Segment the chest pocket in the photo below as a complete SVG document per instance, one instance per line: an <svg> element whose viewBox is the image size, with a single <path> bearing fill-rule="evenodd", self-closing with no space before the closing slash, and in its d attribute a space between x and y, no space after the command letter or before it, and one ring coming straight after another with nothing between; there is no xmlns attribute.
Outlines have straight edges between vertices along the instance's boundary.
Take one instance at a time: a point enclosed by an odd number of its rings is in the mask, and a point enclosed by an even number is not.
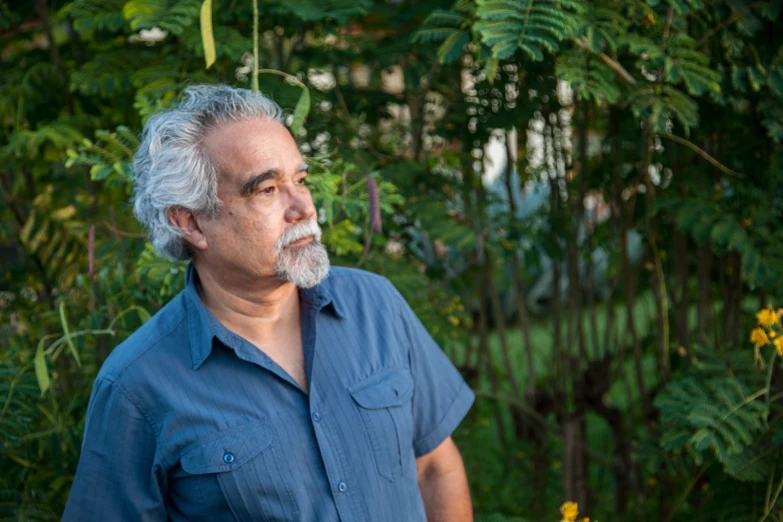
<svg viewBox="0 0 783 522"><path fill-rule="evenodd" d="M203 514L213 511L225 510L226 501L235 518L240 521L282 521L297 520L299 513L287 476L281 468L275 445L276 435L272 426L267 421L243 427L232 429L203 442L197 443L180 458L182 470L187 474L188 490L198 496L197 503L203 504Z"/></svg>
<svg viewBox="0 0 783 522"><path fill-rule="evenodd" d="M348 390L357 405L372 446L379 474L392 482L397 480L409 466L413 466L412 451L413 423L411 405L411 400L414 390L414 382L408 370L403 368L395 368L375 375L352 386Z"/></svg>

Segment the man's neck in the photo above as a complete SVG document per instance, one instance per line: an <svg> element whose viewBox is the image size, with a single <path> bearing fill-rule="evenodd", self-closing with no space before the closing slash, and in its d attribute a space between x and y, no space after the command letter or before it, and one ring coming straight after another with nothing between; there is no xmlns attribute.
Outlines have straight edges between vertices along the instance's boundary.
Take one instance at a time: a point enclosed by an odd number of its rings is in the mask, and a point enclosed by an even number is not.
<svg viewBox="0 0 783 522"><path fill-rule="evenodd" d="M298 289L291 283L274 280L260 283L254 288L246 287L235 287L215 278L213 273L207 268L197 272L197 289L202 301L224 326L241 336L259 342L272 340L283 331L290 327L299 328L299 300Z"/></svg>

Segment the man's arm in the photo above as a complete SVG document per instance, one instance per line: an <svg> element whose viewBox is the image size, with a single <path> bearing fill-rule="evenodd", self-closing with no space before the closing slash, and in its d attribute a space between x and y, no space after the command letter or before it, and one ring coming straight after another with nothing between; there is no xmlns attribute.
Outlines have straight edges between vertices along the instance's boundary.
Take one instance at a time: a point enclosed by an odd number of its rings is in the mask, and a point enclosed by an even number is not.
<svg viewBox="0 0 783 522"><path fill-rule="evenodd" d="M87 415L84 439L80 459L62 521L70 522L159 522L167 520L164 499L165 479L155 466L156 436L139 408L125 395L120 386L99 378L94 384Z"/></svg>
<svg viewBox="0 0 783 522"><path fill-rule="evenodd" d="M461 456L451 437L447 437L439 446L429 453L416 459L418 482L424 503L428 522L473 522L472 507L465 470Z"/></svg>

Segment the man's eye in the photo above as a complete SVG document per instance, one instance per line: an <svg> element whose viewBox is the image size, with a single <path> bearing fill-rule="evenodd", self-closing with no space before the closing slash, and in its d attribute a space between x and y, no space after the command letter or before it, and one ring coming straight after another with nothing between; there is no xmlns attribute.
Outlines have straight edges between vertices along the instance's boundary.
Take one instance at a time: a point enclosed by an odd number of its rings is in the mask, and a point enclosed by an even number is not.
<svg viewBox="0 0 783 522"><path fill-rule="evenodd" d="M273 194L276 188L275 186L271 186L262 189L258 192L260 192L264 194Z"/></svg>
<svg viewBox="0 0 783 522"><path fill-rule="evenodd" d="M300 178L297 182L297 184L302 185L307 185L308 183L308 181L306 177L302 177L304 178Z"/></svg>

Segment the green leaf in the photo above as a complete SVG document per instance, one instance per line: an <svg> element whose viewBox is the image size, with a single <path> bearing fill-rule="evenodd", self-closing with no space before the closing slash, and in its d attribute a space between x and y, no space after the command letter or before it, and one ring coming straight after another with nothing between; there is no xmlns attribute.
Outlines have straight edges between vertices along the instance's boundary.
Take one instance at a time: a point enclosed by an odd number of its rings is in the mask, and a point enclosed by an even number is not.
<svg viewBox="0 0 783 522"><path fill-rule="evenodd" d="M81 363L79 355L75 345L73 342L66 315L65 302L61 300L59 308L59 314L61 323L65 336L67 344L72 355L77 364L77 366L81 368Z"/></svg>
<svg viewBox="0 0 783 522"><path fill-rule="evenodd" d="M323 232L323 243L338 256L361 254L364 249L363 245L359 242L356 231L359 228L349 220L345 219L337 223Z"/></svg>
<svg viewBox="0 0 783 522"><path fill-rule="evenodd" d="M743 252L745 248L748 243L748 236L746 231L741 228L737 228L731 235L728 242L728 249L736 251Z"/></svg>
<svg viewBox="0 0 783 522"><path fill-rule="evenodd" d="M485 45L491 48L492 56L498 59L510 58L515 52L520 51L534 61L543 61L545 51L553 53L559 49L559 43L575 34L580 22L577 15L585 9L582 2L541 0L476 0L476 12L477 20L473 27Z"/></svg>
<svg viewBox="0 0 783 522"><path fill-rule="evenodd" d="M33 363L37 382L42 396L44 395L50 386L50 379L45 358L44 343L44 339L41 339L36 350Z"/></svg>
<svg viewBox="0 0 783 522"><path fill-rule="evenodd" d="M577 50L572 50L560 54L556 66L556 74L559 79L570 83L575 90L578 97L583 100L593 99L599 103L605 102L614 103L619 99L620 90L615 81L616 75L607 65L585 52Z"/></svg>
<svg viewBox="0 0 783 522"><path fill-rule="evenodd" d="M293 113L293 119L290 128L292 134L295 138L302 127L307 116L310 110L311 101L310 98L310 93L308 88L304 87Z"/></svg>
<svg viewBox="0 0 783 522"><path fill-rule="evenodd" d="M206 69L209 69L216 59L216 50L212 24L212 0L204 0L200 12L200 24L202 40L206 65Z"/></svg>
<svg viewBox="0 0 783 522"><path fill-rule="evenodd" d="M761 482L767 479L771 470L770 459L772 450L768 448L767 449L750 446L744 449L744 451L738 454L729 456L725 459L724 468L725 472L736 479L743 482Z"/></svg>
<svg viewBox="0 0 783 522"><path fill-rule="evenodd" d="M438 49L437 54L439 61L444 64L451 63L457 60L462 54L464 47L468 42L470 38L468 32L456 31L449 36L448 36Z"/></svg>
<svg viewBox="0 0 783 522"><path fill-rule="evenodd" d="M722 246L726 244L733 233L740 225L733 218L725 218L713 226L710 236L712 242L720 246Z"/></svg>

